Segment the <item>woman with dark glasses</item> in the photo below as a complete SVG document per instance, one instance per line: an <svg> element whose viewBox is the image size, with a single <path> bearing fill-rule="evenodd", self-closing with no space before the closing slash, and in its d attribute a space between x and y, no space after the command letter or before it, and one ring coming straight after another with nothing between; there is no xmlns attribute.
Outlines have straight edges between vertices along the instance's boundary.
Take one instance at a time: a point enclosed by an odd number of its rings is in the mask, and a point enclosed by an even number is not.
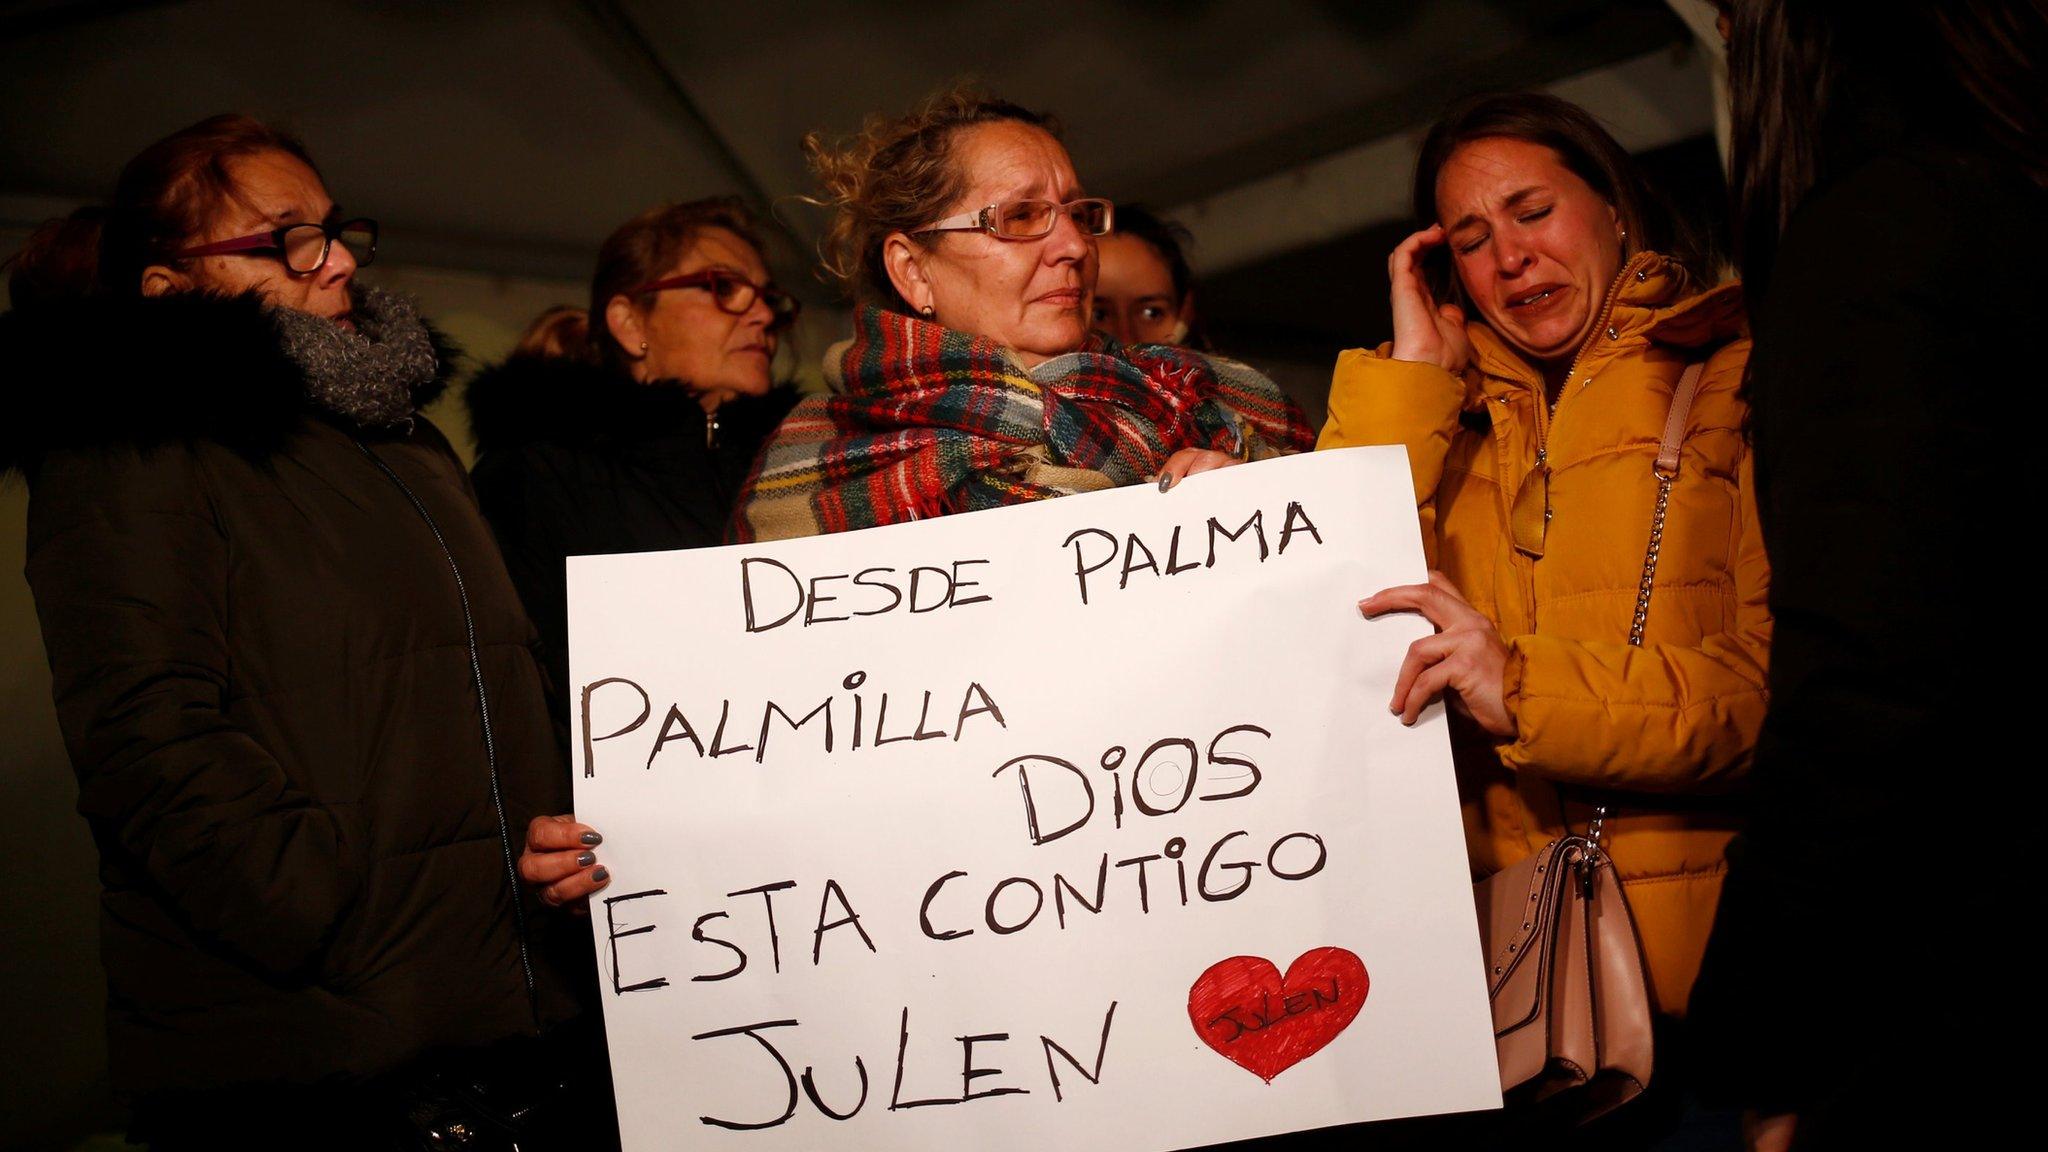
<svg viewBox="0 0 2048 1152"><path fill-rule="evenodd" d="M444 386L449 352L404 298L354 283L375 248L375 224L342 218L302 144L248 117L217 116L155 143L126 165L110 205L47 226L30 241L9 278L14 310L0 319L13 410L0 435L0 470L21 469L30 488L27 566L52 670L58 715L99 853L111 1073L141 1139L156 1148L365 1148L453 1146L453 1125L481 1133L526 1107L524 1147L553 1147L530 1128L564 1097L525 1084L527 1067L603 1067L585 1056L553 1062L589 946L523 893L513 861L528 821L566 806L569 788L526 618L449 444L418 412ZM609 1108L589 1108L574 1121L603 1127ZM477 1083L490 1087L488 1104L457 1097Z"/></svg>
<svg viewBox="0 0 2048 1152"><path fill-rule="evenodd" d="M467 398L481 457L473 473L483 511L497 534L516 586L542 633L548 666L558 687L567 685L565 558L572 555L677 549L721 543L740 487L762 442L796 401L793 389L775 386L772 367L782 334L797 315L797 301L771 284L751 215L736 200L710 199L654 208L620 227L600 248L583 341L566 356L518 354L472 381Z"/></svg>
<svg viewBox="0 0 2048 1152"><path fill-rule="evenodd" d="M854 337L827 354L826 371L834 396L812 398L796 409L764 452L735 527L742 540L793 537L884 524L1159 479L1164 483L1231 462L1308 448L1312 436L1299 412L1270 381L1242 364L1159 346L1126 347L1090 331L1099 239L1114 227L1113 206L1086 193L1050 118L974 91L958 88L938 93L907 117L873 119L844 146L806 140L825 203L837 210L824 244L827 270L849 290L857 306Z"/></svg>

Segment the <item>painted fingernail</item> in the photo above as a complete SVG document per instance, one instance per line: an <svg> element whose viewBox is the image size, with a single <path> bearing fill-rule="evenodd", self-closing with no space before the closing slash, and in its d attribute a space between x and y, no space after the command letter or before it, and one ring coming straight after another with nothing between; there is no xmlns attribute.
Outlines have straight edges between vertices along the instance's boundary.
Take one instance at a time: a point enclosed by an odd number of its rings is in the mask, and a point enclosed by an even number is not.
<svg viewBox="0 0 2048 1152"><path fill-rule="evenodd" d="M1162 493L1167 492L1172 485L1172 478L1171 474L1161 474L1158 483L1158 491Z"/></svg>
<svg viewBox="0 0 2048 1152"><path fill-rule="evenodd" d="M583 844L591 846L597 846L603 842L603 837L599 833L592 831L581 835L580 840Z"/></svg>
<svg viewBox="0 0 2048 1152"><path fill-rule="evenodd" d="M609 874L607 869L603 867L598 867L591 875L592 881L597 884L601 885L607 883L609 879Z"/></svg>
<svg viewBox="0 0 2048 1152"><path fill-rule="evenodd" d="M586 851L580 854L577 858L577 865L586 867L594 863L596 859L594 853Z"/></svg>

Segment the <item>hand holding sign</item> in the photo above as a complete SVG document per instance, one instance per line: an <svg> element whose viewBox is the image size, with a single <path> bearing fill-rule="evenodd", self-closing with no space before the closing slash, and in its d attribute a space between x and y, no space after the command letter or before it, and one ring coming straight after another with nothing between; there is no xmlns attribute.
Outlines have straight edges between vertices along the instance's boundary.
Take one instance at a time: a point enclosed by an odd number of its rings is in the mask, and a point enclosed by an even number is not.
<svg viewBox="0 0 2048 1152"><path fill-rule="evenodd" d="M1397 611L1419 611L1437 628L1437 634L1416 641L1409 649L1396 682L1390 709L1412 726L1427 706L1445 694L1488 734L1503 738L1514 735L1514 726L1503 701L1503 682L1508 650L1496 624L1472 606L1443 572L1431 571L1428 584L1387 588L1359 602L1359 611L1368 618Z"/></svg>
<svg viewBox="0 0 2048 1152"><path fill-rule="evenodd" d="M1127 489L836 536L694 552L572 559L569 567L579 815L604 831L613 882L592 907L626 1147L1171 1149L1383 1117L1497 1106L1497 1069L1440 707L1410 729L1379 705L1424 622L1409 614L1362 620L1356 590L1420 582L1424 573L1408 474L1399 449L1353 449L1200 474L1167 492ZM1148 669L1200 670L1162 684Z"/></svg>
<svg viewBox="0 0 2048 1152"><path fill-rule="evenodd" d="M535 890L538 899L544 904L557 907L566 906L585 915L589 896L609 883L608 871L597 862L595 847L602 843L602 836L589 826L577 823L572 813L534 818L529 824L525 845L516 865L520 879Z"/></svg>

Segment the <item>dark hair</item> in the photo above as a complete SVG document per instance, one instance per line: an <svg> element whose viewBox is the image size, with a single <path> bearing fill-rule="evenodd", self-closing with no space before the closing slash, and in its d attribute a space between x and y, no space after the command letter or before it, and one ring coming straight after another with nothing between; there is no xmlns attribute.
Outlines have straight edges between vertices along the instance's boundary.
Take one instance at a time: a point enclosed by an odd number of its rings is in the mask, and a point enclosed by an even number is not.
<svg viewBox="0 0 2048 1152"><path fill-rule="evenodd" d="M1794 209L1819 178L1819 135L1838 87L1834 21L1820 6L1770 2L1733 5L1728 61L1731 106L1731 215L1735 225L1735 245L1746 291L1754 298L1762 296L1779 238Z"/></svg>
<svg viewBox="0 0 2048 1152"><path fill-rule="evenodd" d="M534 357L584 359L589 349L588 313L585 308L573 305L553 305L529 322L516 341L513 355Z"/></svg>
<svg viewBox="0 0 2048 1152"><path fill-rule="evenodd" d="M610 300L639 285L660 278L708 228L721 228L734 233L759 253L765 253L752 212L736 197L713 197L652 208L617 228L601 245L592 281L587 322L590 355L599 363L623 373L630 364L605 318Z"/></svg>
<svg viewBox="0 0 2048 1152"><path fill-rule="evenodd" d="M1614 209L1627 233L1624 254L1647 250L1659 252L1696 275L1701 270L1697 241L1690 231L1681 227L1642 177L1632 157L1592 115L1576 104L1546 93L1509 93L1477 96L1454 104L1431 128L1419 151L1413 185L1415 215L1425 224L1437 223L1436 184L1441 169L1461 147L1482 139L1507 138L1544 146ZM1447 263L1431 262L1432 285L1442 298L1465 302L1464 290Z"/></svg>
<svg viewBox="0 0 2048 1152"><path fill-rule="evenodd" d="M926 97L910 114L898 117L870 116L854 136L834 143L815 131L804 136L803 148L820 190L811 202L835 209L834 219L819 244L822 272L860 303L905 312L911 311L890 280L881 258L885 240L896 232L912 233L930 223L962 194L966 179L954 159L953 146L963 128L1004 121L1027 124L1059 137L1058 120L987 94L971 84L956 82ZM918 243L933 244L937 241L914 235Z"/></svg>
<svg viewBox="0 0 2048 1152"><path fill-rule="evenodd" d="M1192 244L1192 235L1186 227L1175 221L1158 214L1148 206L1141 203L1118 203L1114 210L1114 233L1140 239L1154 249L1168 266L1177 305L1185 298L1193 286L1191 269L1184 248Z"/></svg>
<svg viewBox="0 0 2048 1152"><path fill-rule="evenodd" d="M1754 299L1765 290L1782 231L1806 195L1826 176L1829 149L1823 143L1852 113L1869 111L1879 93L1886 110L1939 129L1950 139L1972 140L1987 155L2005 158L2037 183L2048 184L2048 121L2040 95L2039 68L2048 67L2048 17L2039 4L2006 0L1916 0L1872 17L1835 0L1738 0L1732 5L1728 71L1732 99L1730 188L1738 258L1747 290ZM1938 66L1927 67L1930 46Z"/></svg>
<svg viewBox="0 0 2048 1152"><path fill-rule="evenodd" d="M43 224L15 259L8 286L16 308L42 301L98 295L139 296L143 270L156 264L181 265L169 255L206 230L206 224L228 204L241 202L241 193L229 168L235 161L270 152L285 152L318 171L304 145L296 137L245 114L216 115L152 143L123 167L109 205L81 208L68 218Z"/></svg>
<svg viewBox="0 0 2048 1152"><path fill-rule="evenodd" d="M1200 350L1210 350L1211 344L1200 314L1190 298L1195 286L1186 249L1194 244L1191 232L1177 221L1161 215L1144 203L1117 203L1114 210L1114 233L1139 239L1157 252L1168 268L1175 298L1175 307L1181 311L1182 320L1187 326L1187 334L1181 342L1183 346Z"/></svg>
<svg viewBox="0 0 2048 1152"><path fill-rule="evenodd" d="M1934 6L1932 15L1945 69L1973 108L1972 127L1994 154L2004 154L2033 182L2048 188L2048 102L2042 98L2042 71L2048 68L2048 9L2036 0L2018 3L2007 0L1963 0Z"/></svg>

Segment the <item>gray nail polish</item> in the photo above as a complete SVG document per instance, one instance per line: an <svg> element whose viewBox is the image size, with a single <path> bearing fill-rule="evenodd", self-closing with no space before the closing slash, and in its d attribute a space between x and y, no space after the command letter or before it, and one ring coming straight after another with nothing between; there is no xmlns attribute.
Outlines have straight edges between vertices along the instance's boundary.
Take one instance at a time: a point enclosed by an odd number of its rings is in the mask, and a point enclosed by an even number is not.
<svg viewBox="0 0 2048 1152"><path fill-rule="evenodd" d="M592 874L592 880L599 885L608 882L609 876L608 870L603 867L598 867Z"/></svg>
<svg viewBox="0 0 2048 1152"><path fill-rule="evenodd" d="M582 834L580 840L583 844L591 846L596 846L602 843L603 837L598 833L593 831Z"/></svg>
<svg viewBox="0 0 2048 1152"><path fill-rule="evenodd" d="M1158 482L1158 488L1159 492L1164 493L1168 491L1172 484L1172 478L1171 474L1162 473Z"/></svg>
<svg viewBox="0 0 2048 1152"><path fill-rule="evenodd" d="M594 853L586 851L580 854L577 858L577 865L586 867L594 863L596 859Z"/></svg>

